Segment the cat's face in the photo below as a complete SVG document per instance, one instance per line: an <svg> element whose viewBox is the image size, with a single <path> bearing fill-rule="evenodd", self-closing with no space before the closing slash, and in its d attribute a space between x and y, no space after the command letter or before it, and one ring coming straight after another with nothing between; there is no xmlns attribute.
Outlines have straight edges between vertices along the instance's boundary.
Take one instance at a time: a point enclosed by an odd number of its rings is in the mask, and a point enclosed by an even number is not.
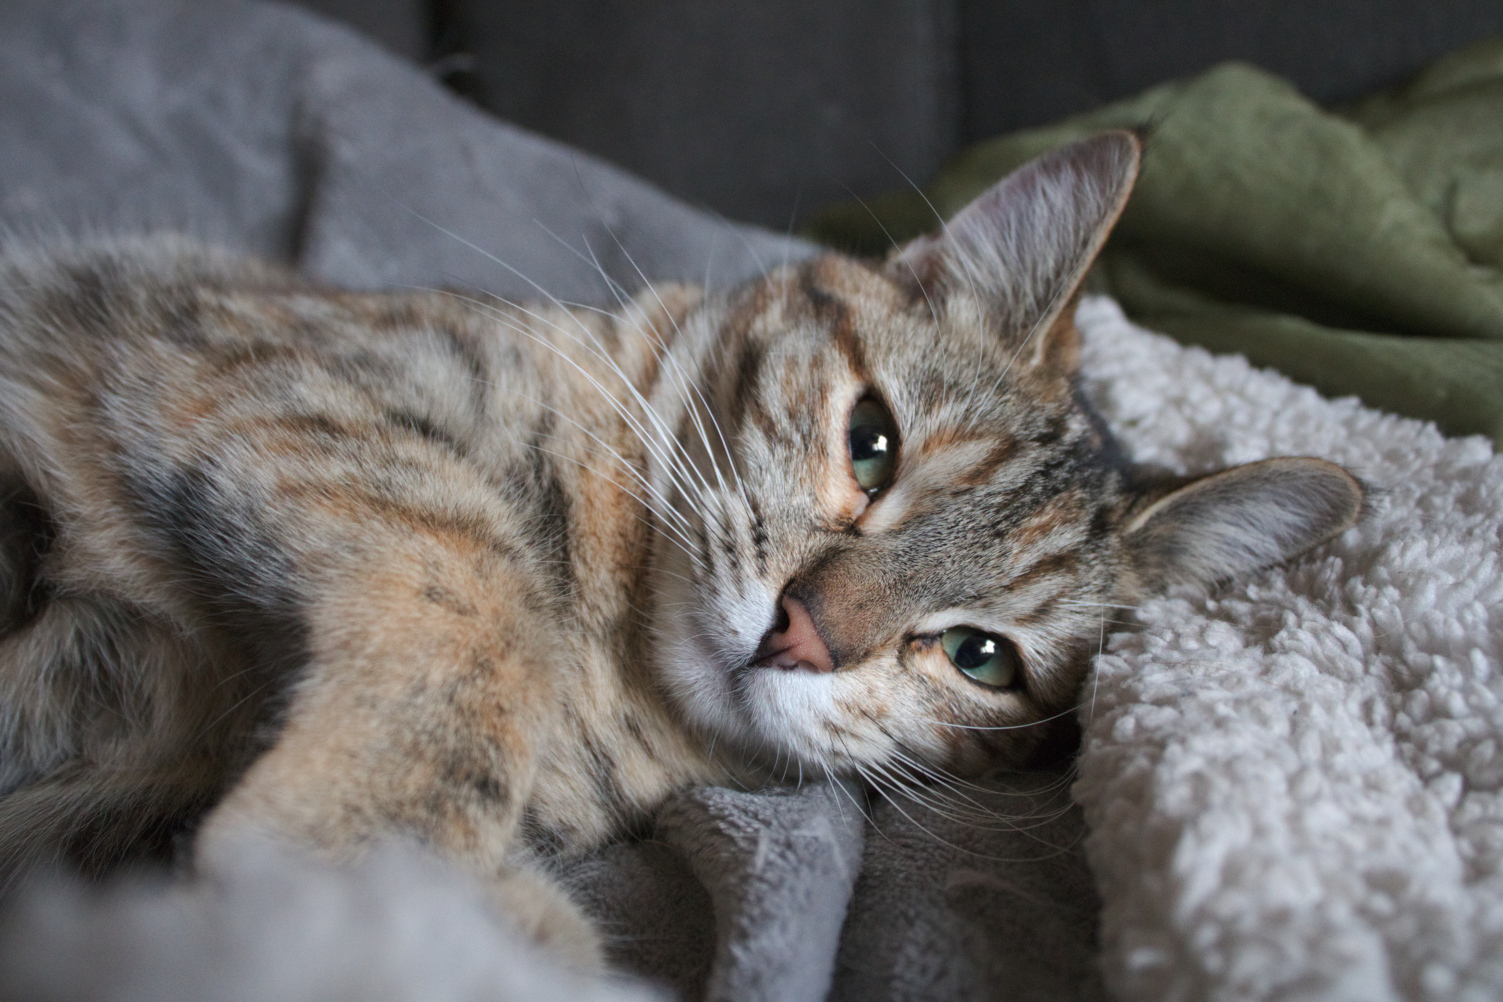
<svg viewBox="0 0 1503 1002"><path fill-rule="evenodd" d="M679 493L687 546L665 546L659 627L667 644L663 664L674 693L696 721L741 743L836 767L885 760L900 748L952 769L975 769L1000 757L1021 759L1044 731L1027 725L1070 711L1087 656L1099 642L1104 605L1120 597L1123 561L1114 529L1123 509L1123 475L1107 455L1097 427L1076 400L1067 372L1027 362L1006 370L1017 348L957 303L939 318L889 274L833 255L778 272L714 314L723 366L707 384L708 410L730 450L701 487ZM798 640L815 646L799 667ZM779 667L777 649L792 649Z"/></svg>
<svg viewBox="0 0 1503 1002"><path fill-rule="evenodd" d="M1113 605L1173 577L1210 577L1239 568L1234 560L1208 567L1198 536L1164 532L1165 516L1192 488L1160 500L1138 495L1102 427L1075 391L1077 337L1068 308L1082 273L1121 206L1136 166L1137 143L1120 135L1061 159L1041 179L1015 176L945 236L916 243L883 266L830 255L781 269L688 317L658 409L672 420L677 450L661 450L654 472L663 528L656 559L654 622L661 679L686 716L703 732L766 761L839 772L935 767L964 774L1027 760L1056 719L1070 715ZM1178 519L1203 535L1221 531L1203 503ZM1054 233L1027 234L1028 227L1054 226Z"/></svg>

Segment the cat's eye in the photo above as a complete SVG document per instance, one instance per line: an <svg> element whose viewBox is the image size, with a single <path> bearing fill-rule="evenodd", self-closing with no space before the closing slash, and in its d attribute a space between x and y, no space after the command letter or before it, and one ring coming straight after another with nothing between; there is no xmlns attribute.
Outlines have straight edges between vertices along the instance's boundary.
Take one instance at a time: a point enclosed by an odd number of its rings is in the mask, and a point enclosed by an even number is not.
<svg viewBox="0 0 1503 1002"><path fill-rule="evenodd" d="M1014 686L1018 679L1020 666L1017 648L1005 638L968 627L955 627L944 631L940 639L942 648L954 666L975 681L994 688L1008 688Z"/></svg>
<svg viewBox="0 0 1503 1002"><path fill-rule="evenodd" d="M859 401L851 411L848 429L849 454L855 479L863 491L872 494L886 486L891 479L896 467L898 440L895 424L888 409L878 401L868 397Z"/></svg>

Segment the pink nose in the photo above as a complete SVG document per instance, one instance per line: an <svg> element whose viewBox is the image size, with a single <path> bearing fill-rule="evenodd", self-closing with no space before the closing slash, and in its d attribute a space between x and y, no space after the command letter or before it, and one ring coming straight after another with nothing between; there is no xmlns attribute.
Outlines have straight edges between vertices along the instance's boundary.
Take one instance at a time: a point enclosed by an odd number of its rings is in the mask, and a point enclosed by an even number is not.
<svg viewBox="0 0 1503 1002"><path fill-rule="evenodd" d="M757 652L757 661L762 664L787 670L800 669L807 671L826 673L833 671L834 665L827 647L816 629L812 618L803 604L796 599L785 596L781 599L781 614L773 629L762 642Z"/></svg>

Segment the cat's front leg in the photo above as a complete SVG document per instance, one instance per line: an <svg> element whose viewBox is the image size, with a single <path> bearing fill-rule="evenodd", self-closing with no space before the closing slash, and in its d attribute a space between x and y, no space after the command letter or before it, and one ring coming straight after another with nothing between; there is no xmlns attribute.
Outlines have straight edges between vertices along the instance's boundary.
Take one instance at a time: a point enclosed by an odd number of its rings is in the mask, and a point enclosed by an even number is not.
<svg viewBox="0 0 1503 1002"><path fill-rule="evenodd" d="M578 965L599 965L599 939L562 891L528 862L517 832L540 757L560 730L559 675L569 673L554 647L527 573L501 553L438 540L403 540L395 534L382 557L324 573L309 612L311 661L290 695L276 739L255 761L201 828L197 854L200 867L210 872L229 864L247 836L267 836L308 849L334 862L351 860L376 843L413 839L493 885L495 898L512 923Z"/></svg>

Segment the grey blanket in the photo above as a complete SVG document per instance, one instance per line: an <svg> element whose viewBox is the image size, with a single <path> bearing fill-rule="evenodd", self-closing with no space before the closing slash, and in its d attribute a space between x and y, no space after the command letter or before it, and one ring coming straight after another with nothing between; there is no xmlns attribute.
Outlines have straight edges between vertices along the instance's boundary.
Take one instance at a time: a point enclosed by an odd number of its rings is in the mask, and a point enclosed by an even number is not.
<svg viewBox="0 0 1503 1002"><path fill-rule="evenodd" d="M729 283L811 250L805 245L702 213L595 159L494 120L451 97L421 73L339 28L289 8L224 0L9 0L0 7L0 224L12 241L52 240L80 234L173 229L291 264L317 280L350 287L471 286L510 296L610 302L613 283L633 291L649 279ZM1068 776L1048 774L995 783L941 808L869 798L860 789L817 785L761 792L686 790L660 811L653 839L617 845L571 867L565 877L608 932L617 965L696 1000L1065 999L1101 995L1094 959L1098 902L1079 847L1084 827L1066 792ZM355 924L333 946L345 959L294 985L269 933L255 951L242 948L256 930L204 919L214 929L234 928L241 952L209 948L197 903L174 912L193 936L129 919L71 927L45 943L47 923L12 922L10 949L0 940L0 981L34 998L256 998L247 970L280 971L264 998L365 997L375 970L402 963L403 952L374 955ZM416 975L383 982L383 998L529 998L526 978L452 994ZM425 931L437 956L453 946L442 924Z"/></svg>

